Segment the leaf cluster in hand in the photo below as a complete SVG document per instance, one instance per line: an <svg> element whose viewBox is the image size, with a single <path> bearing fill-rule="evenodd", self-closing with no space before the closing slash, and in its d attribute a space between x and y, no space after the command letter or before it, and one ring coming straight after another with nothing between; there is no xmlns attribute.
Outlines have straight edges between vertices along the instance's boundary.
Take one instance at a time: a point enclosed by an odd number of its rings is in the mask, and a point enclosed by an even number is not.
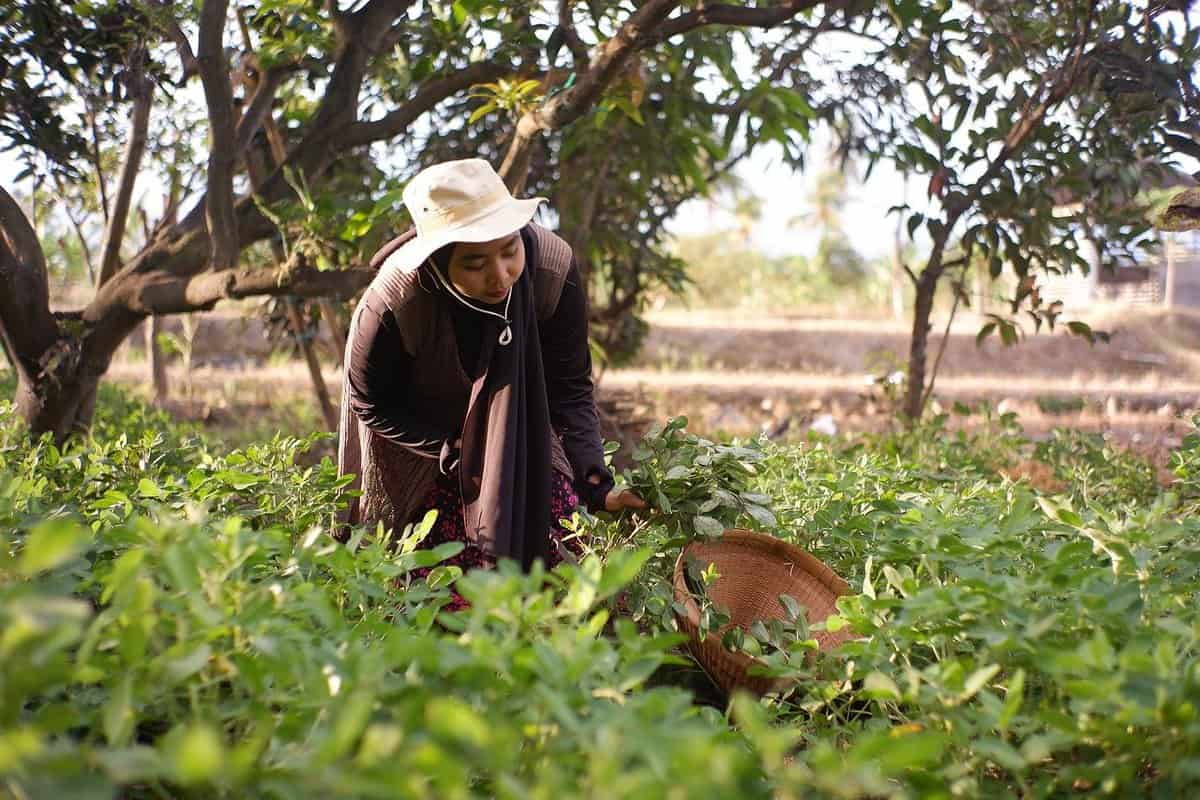
<svg viewBox="0 0 1200 800"><path fill-rule="evenodd" d="M771 500L767 495L749 490L749 485L765 455L759 442L723 444L687 432L687 417L677 417L649 431L631 453L635 466L624 475L630 487L651 504L659 514L658 519L675 533L684 536L712 538L741 522L766 530L772 530L778 522L770 508Z"/></svg>

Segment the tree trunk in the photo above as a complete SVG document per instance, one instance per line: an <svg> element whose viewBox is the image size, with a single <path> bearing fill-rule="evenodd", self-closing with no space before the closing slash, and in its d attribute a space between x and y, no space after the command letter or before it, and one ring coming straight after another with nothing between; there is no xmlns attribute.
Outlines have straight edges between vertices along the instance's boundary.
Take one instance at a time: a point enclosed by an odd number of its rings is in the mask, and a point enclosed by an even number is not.
<svg viewBox="0 0 1200 800"><path fill-rule="evenodd" d="M336 365L340 367L343 363L347 332L342 328L338 314L333 302L326 298L320 298L318 301L322 319L325 323L332 340L334 357Z"/></svg>
<svg viewBox="0 0 1200 800"><path fill-rule="evenodd" d="M153 389L153 403L157 406L164 406L169 398L169 385L166 364L166 359L158 340L162 330L162 316L152 314L146 322L146 336L145 347L147 355L151 382Z"/></svg>
<svg viewBox="0 0 1200 800"><path fill-rule="evenodd" d="M293 300L289 300L286 305L288 318L294 337L302 352L306 361L314 391L323 415L327 430L336 431L339 423L338 415L332 403L322 375L320 364L311 337L305 335L303 319L299 311L299 304Z"/></svg>
<svg viewBox="0 0 1200 800"><path fill-rule="evenodd" d="M930 321L940 270L928 267L921 273L916 286L913 323L911 336L908 373L904 412L910 424L917 422L922 415L928 338L931 328Z"/></svg>

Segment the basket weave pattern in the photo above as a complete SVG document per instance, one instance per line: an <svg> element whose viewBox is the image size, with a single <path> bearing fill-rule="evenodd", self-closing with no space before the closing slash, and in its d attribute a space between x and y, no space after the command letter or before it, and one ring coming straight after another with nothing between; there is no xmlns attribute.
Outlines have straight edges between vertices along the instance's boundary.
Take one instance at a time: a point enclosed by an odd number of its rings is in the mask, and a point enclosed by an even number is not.
<svg viewBox="0 0 1200 800"><path fill-rule="evenodd" d="M749 669L761 663L748 654L728 651L720 642L724 629L699 640L700 609L688 589L685 579L687 559L694 558L702 564L713 563L719 576L706 590L714 605L728 611L732 624L747 630L756 620L785 619L785 611L778 598L783 594L789 595L806 608L808 624L816 623L835 613L837 597L850 593L848 585L822 562L798 547L771 536L746 530L731 529L714 541L694 541L684 548L676 562L673 577L675 599L683 605L687 613L676 615L682 630L689 637L688 646L693 656L726 694L740 688L760 695L785 688L788 680L748 674ZM813 631L820 650L830 649L854 636L847 628L836 632Z"/></svg>

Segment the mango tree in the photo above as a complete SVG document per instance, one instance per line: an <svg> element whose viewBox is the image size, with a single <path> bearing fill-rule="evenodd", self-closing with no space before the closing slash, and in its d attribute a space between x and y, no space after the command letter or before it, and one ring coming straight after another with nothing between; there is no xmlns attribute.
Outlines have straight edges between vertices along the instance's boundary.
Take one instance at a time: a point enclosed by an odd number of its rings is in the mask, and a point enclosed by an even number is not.
<svg viewBox="0 0 1200 800"><path fill-rule="evenodd" d="M720 78L721 66L705 67L702 47L690 50L695 35L709 43L731 28L766 29L816 13L816 0L794 0L764 8L667 2L587 4L586 15L571 3L413 3L400 0L313 3L307 0L207 1L180 7L168 2L123 0L71 6L45 0L21 0L3 10L5 57L14 64L0 79L7 115L0 134L35 170L75 179L88 160L87 118L76 115L77 108L99 108L127 138L117 197L106 199L105 260L94 296L81 310L50 312L45 251L16 200L0 188L0 337L18 375L17 406L35 432L50 432L59 440L90 420L95 392L117 348L146 316L206 310L223 299L266 295L310 297L353 294L371 280L372 272L354 262L322 265L295 247L281 264L267 244L279 244L297 223L300 186L314 198L326 198L340 176L364 163L401 162L392 174L399 179L421 165L423 154L488 154L486 146L453 152L453 142L490 142L512 186L524 185L542 140L564 136L564 130L613 100L609 90L658 54L690 53L692 75L705 68ZM204 100L203 118L191 121L207 138L207 158L197 167L196 194L176 220L161 223L137 250L123 257L129 200L146 149L140 144L158 115L178 113L175 101L198 81ZM445 112L477 85L503 80L538 80L541 90L534 104L519 109L514 130L499 124L480 136L452 123L441 142ZM343 231L352 239L366 226L394 217L396 194L379 194L377 184L366 191L362 208L342 214ZM751 100L722 103L734 122L769 107ZM672 196L703 189L701 180L671 187ZM570 55L570 71L551 69L559 52ZM685 154L694 161L703 147L694 146ZM670 86L655 102L669 104ZM239 36L228 22L237 17Z"/></svg>
<svg viewBox="0 0 1200 800"><path fill-rule="evenodd" d="M1174 153L1200 151L1200 107L1195 80L1200 34L1179 4L1152 4L1147 11L1118 0L995 3L990 0L891 0L844 34L857 39L866 55L830 59L835 78L824 83L817 100L833 119L846 152L859 152L871 163L885 159L906 175L924 177L926 198L921 203L899 206L910 238L922 230L929 244L922 264L904 267L915 288L904 414L913 421L921 415L932 389L933 376L927 377L927 347L936 290L945 277L953 279L962 298L962 271L981 265L994 278L1009 270L1020 278L1009 316L995 315L979 334L999 333L1007 344L1019 339L1018 313L1027 317L1035 328L1053 323L1062 306L1040 298L1035 283L1037 273L1091 268L1085 243L1092 243L1104 265L1139 251L1153 242L1149 222L1136 200L1140 186L1161 179ZM1071 330L1089 336L1090 329L1078 322Z"/></svg>

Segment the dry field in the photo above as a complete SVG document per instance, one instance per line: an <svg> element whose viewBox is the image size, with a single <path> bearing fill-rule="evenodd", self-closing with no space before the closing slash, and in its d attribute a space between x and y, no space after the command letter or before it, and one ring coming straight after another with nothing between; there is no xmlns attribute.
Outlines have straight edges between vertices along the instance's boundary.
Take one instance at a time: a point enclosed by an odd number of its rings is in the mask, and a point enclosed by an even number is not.
<svg viewBox="0 0 1200 800"><path fill-rule="evenodd" d="M601 386L638 397L638 410L655 416L684 412L706 427L738 433L769 431L785 436L803 432L815 420L829 414L840 431L878 430L894 424L894 399L874 380L904 366L910 331L899 321L810 319L802 316L749 317L716 312L654 314L646 347L633 366L606 372ZM1015 347L1005 347L993 336L977 347L978 318L962 317L949 334L936 386L934 410L949 409L955 401L975 405L986 401L999 409L1016 411L1028 433L1036 437L1059 425L1106 433L1122 443L1153 450L1174 446L1187 427L1185 420L1200 404L1200 313L1110 309L1086 320L1096 329L1112 332L1111 342L1093 344L1060 330L1030 335ZM941 328L930 336L931 360L942 344ZM972 417L952 424L976 424Z"/></svg>
<svg viewBox="0 0 1200 800"><path fill-rule="evenodd" d="M903 366L910 331L901 323L882 320L834 320L781 315L751 317L723 312L654 312L644 350L631 366L602 372L599 392L614 413L646 420L687 413L695 429L736 434L770 433L780 438L803 436L815 419L846 432L879 430L895 423L894 398L870 380ZM1003 347L996 338L975 346L979 320L964 316L951 331L937 382L935 412L958 401L1016 411L1029 434L1039 436L1060 425L1107 433L1122 443L1159 452L1174 445L1187 428L1185 420L1200 404L1200 314L1145 310L1100 313L1088 320L1096 328L1113 332L1112 343L1094 345L1060 331L1029 335L1016 347ZM276 430L298 435L321 426L307 372L300 361L272 351L259 322L226 311L202 315L195 339L193 368L188 373L177 360L170 366L173 410L238 443ZM147 370L140 337L134 337L112 368L111 378L145 391ZM335 402L341 391L332 342L322 342L326 381ZM931 337L930 352L936 354L942 339L940 327ZM953 424L977 424L974 416Z"/></svg>

